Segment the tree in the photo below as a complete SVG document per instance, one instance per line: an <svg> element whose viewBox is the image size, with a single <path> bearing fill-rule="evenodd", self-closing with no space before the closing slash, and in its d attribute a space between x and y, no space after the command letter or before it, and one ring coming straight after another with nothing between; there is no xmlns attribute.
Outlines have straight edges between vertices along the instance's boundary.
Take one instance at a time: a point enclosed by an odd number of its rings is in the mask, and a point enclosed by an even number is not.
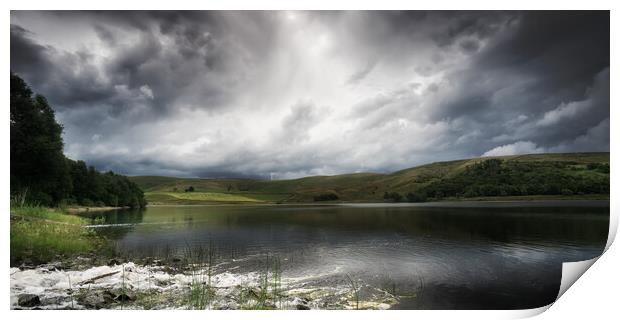
<svg viewBox="0 0 620 320"><path fill-rule="evenodd" d="M427 196L426 193L422 192L410 192L406 195L407 201L412 202L424 202L427 200Z"/></svg>
<svg viewBox="0 0 620 320"><path fill-rule="evenodd" d="M102 174L93 167L87 167L86 162L67 159L63 153L62 126L56 122L54 112L44 97L39 95L35 96L25 82L16 75L11 74L10 127L10 155L11 195L21 202L49 206L58 204L62 201L88 206L95 205L142 207L146 205L143 192L125 176L117 175L112 172Z"/></svg>
<svg viewBox="0 0 620 320"><path fill-rule="evenodd" d="M25 82L15 74L11 74L10 103L10 161L11 193L14 195L28 190L27 198L29 202L38 202L45 205L55 204L70 194L72 190L69 168L63 153L62 126L56 122L54 111L43 96L38 95L34 96L32 92Z"/></svg>
<svg viewBox="0 0 620 320"><path fill-rule="evenodd" d="M315 196L314 197L314 201L331 201L338 200L339 198L336 194L332 193L324 193L326 194L322 194Z"/></svg>
<svg viewBox="0 0 620 320"><path fill-rule="evenodd" d="M385 192L384 195L384 200L388 201L399 202L403 199L403 196L400 194L396 192Z"/></svg>

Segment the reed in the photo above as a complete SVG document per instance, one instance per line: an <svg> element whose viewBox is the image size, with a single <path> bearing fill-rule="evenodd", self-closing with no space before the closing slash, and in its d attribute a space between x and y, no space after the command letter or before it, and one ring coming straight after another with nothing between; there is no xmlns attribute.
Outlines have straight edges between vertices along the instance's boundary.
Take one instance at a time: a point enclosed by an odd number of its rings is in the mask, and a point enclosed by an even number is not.
<svg viewBox="0 0 620 320"><path fill-rule="evenodd" d="M207 248L201 245L193 247L186 243L186 252L185 257L190 268L191 276L191 281L189 287L188 308L202 310L209 308L215 295L215 291L212 285L212 278L214 270L215 254L213 244L210 240Z"/></svg>
<svg viewBox="0 0 620 320"><path fill-rule="evenodd" d="M245 302L240 306L245 309L264 310L268 310L282 308L282 300L283 292L281 280L281 263L279 257L270 257L268 254L265 259L265 265L261 268L259 276L259 284L256 292L249 288L248 293L254 293L254 299L250 299L242 293L239 300ZM250 300L251 304L246 304Z"/></svg>
<svg viewBox="0 0 620 320"><path fill-rule="evenodd" d="M349 285L352 291L353 297L355 301L355 306L356 310L359 310L359 300L360 302L359 295L359 285L351 278L349 274L346 274L347 280L348 278Z"/></svg>

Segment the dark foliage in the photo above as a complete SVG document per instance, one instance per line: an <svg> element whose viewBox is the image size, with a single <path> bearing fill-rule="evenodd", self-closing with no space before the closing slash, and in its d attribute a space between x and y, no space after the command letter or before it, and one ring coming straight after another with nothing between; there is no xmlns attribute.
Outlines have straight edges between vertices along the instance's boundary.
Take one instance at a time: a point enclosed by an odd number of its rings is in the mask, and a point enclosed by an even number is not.
<svg viewBox="0 0 620 320"><path fill-rule="evenodd" d="M399 202L403 200L403 196L400 194L396 192L385 192L384 195L384 200L387 201Z"/></svg>
<svg viewBox="0 0 620 320"><path fill-rule="evenodd" d="M460 174L432 182L421 190L431 197L437 199L445 197L511 196L528 195L561 195L584 194L609 194L609 165L602 163L592 163L585 166L580 166L576 163L564 161L503 161L499 159L490 159L469 166ZM582 174L584 170L588 170L590 174Z"/></svg>
<svg viewBox="0 0 620 320"><path fill-rule="evenodd" d="M73 191L70 198L66 200L70 203L75 203L87 206L115 206L144 207L146 204L143 193L138 187L125 176L115 174L110 171L106 173L97 172L93 166L87 168L86 164L82 161L75 161L67 159L69 165L73 186Z"/></svg>
<svg viewBox="0 0 620 320"><path fill-rule="evenodd" d="M339 198L336 194L332 193L325 193L327 194L322 194L315 196L314 197L314 201L331 201L338 200Z"/></svg>
<svg viewBox="0 0 620 320"><path fill-rule="evenodd" d="M109 172L104 174L97 171L92 167L87 167L83 161L76 161L66 158L63 153L62 126L56 122L54 112L44 97L39 95L34 96L27 84L16 75L11 74L10 103L10 161L11 195L25 195L25 201L30 203L51 206L64 202L90 206L95 205L142 207L146 205L143 193L137 186L126 177Z"/></svg>
<svg viewBox="0 0 620 320"><path fill-rule="evenodd" d="M10 95L10 168L11 190L19 190L27 194L30 199L35 199L43 203L56 203L67 196L71 190L71 183L63 153L62 128L55 120L55 115L45 98L39 95L34 96L31 90L21 78L11 74Z"/></svg>
<svg viewBox="0 0 620 320"><path fill-rule="evenodd" d="M427 196L425 192L409 192L406 196L407 201L410 202L424 202L427 200Z"/></svg>

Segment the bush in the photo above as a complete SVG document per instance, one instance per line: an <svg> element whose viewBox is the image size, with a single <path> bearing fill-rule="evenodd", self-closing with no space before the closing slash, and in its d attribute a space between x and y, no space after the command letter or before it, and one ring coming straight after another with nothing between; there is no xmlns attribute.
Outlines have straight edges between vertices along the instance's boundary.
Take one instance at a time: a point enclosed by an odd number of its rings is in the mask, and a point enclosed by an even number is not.
<svg viewBox="0 0 620 320"><path fill-rule="evenodd" d="M332 193L325 193L327 194L322 194L315 196L314 197L314 201L331 201L338 200L339 198L336 194Z"/></svg>
<svg viewBox="0 0 620 320"><path fill-rule="evenodd" d="M573 191L569 189L565 189L567 188L561 190L562 195L573 195Z"/></svg>
<svg viewBox="0 0 620 320"><path fill-rule="evenodd" d="M36 192L31 192L27 197L27 198L26 202L30 204L36 205L47 206L52 206L54 203L52 196L44 192L38 191L34 191Z"/></svg>
<svg viewBox="0 0 620 320"><path fill-rule="evenodd" d="M591 172L577 172L573 170L575 163L558 161L537 161L533 162L517 161L508 161L496 159L489 159L466 167L463 171L455 175L431 182L416 192L425 192L430 197L437 199L444 197L473 197L500 196L582 194L609 194L609 165L605 163L591 163L584 166Z"/></svg>
<svg viewBox="0 0 620 320"><path fill-rule="evenodd" d="M408 202L424 202L427 200L427 196L426 193L422 192L409 192L406 197Z"/></svg>
<svg viewBox="0 0 620 320"><path fill-rule="evenodd" d="M384 195L384 200L389 201L396 202L400 202L403 198L404 197L400 194L396 192L385 192Z"/></svg>
<svg viewBox="0 0 620 320"><path fill-rule="evenodd" d="M88 198L86 198L81 201L81 205L85 206L90 207L94 206L94 202L90 199Z"/></svg>

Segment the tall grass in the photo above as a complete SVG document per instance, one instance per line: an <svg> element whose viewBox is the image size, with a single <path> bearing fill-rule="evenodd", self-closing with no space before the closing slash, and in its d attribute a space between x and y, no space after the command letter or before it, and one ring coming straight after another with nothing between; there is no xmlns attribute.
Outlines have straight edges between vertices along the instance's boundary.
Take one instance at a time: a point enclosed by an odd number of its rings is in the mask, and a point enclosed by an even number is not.
<svg viewBox="0 0 620 320"><path fill-rule="evenodd" d="M71 281L70 275L67 275L69 288L69 293L71 300L71 309L74 309L74 305L73 290L72 286Z"/></svg>
<svg viewBox="0 0 620 320"><path fill-rule="evenodd" d="M105 240L97 236L94 231L81 227L87 223L85 219L67 214L48 208L33 206L15 206L11 208L10 248L12 265L25 262L36 263L48 262L54 259L59 255L67 257L92 252L102 253L107 252L107 244Z"/></svg>
<svg viewBox="0 0 620 320"><path fill-rule="evenodd" d="M242 293L240 299L241 308L258 310L282 308L282 295L283 291L281 281L281 273L282 275L280 259L277 257L271 257L267 254L264 265L260 272L259 279L259 285L256 291L248 290L252 292L254 297L250 297Z"/></svg>
<svg viewBox="0 0 620 320"><path fill-rule="evenodd" d="M191 309L196 309L203 310L209 308L216 292L212 286L213 267L215 260L215 254L212 242L210 240L208 248L201 245L192 248L187 244L186 254L185 256L188 261L191 273L191 278L188 302L188 307Z"/></svg>
<svg viewBox="0 0 620 320"><path fill-rule="evenodd" d="M348 280L350 288L351 288L353 297L355 302L355 306L356 310L359 310L359 300L360 302L359 293L359 285L351 278L349 274L346 274L346 276Z"/></svg>
<svg viewBox="0 0 620 320"><path fill-rule="evenodd" d="M87 224L87 220L81 217L73 215L68 214L60 209L56 208L48 208L39 206L27 205L17 206L19 205L13 205L10 210L12 215L18 218L22 217L27 218L47 220L57 222L69 224L79 225L83 225Z"/></svg>

